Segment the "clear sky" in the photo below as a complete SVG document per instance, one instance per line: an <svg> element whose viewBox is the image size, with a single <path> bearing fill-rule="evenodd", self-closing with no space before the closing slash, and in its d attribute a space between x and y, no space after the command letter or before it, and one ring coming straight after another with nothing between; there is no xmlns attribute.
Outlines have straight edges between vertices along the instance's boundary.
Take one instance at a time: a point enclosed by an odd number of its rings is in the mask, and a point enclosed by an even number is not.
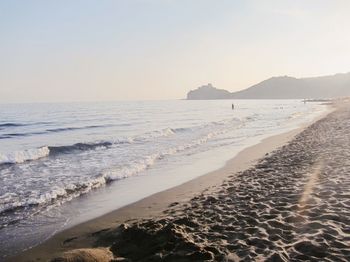
<svg viewBox="0 0 350 262"><path fill-rule="evenodd" d="M242 89L272 76L287 75L298 77L325 75L350 71L350 0L160 0L41 0L0 0L0 102L40 102L63 101L114 100L176 99L185 97L187 91L210 82L216 87L233 91Z"/></svg>

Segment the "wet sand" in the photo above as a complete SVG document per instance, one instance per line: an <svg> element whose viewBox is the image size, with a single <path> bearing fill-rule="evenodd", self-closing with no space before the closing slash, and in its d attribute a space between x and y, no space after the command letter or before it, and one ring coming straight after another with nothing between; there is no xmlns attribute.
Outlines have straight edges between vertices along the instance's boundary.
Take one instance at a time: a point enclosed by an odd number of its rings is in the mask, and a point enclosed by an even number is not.
<svg viewBox="0 0 350 262"><path fill-rule="evenodd" d="M349 261L350 257L350 125L350 108L346 107L338 110L305 130L287 145L267 156L252 168L230 177L215 193L198 195L187 204L165 210L163 218L143 221L130 225L123 225L105 234L99 241L114 239L110 250L117 256L129 258L133 261L242 261L305 261Z"/></svg>
<svg viewBox="0 0 350 262"><path fill-rule="evenodd" d="M350 155L350 135L347 133L350 127L350 108L346 106L341 108L315 123L303 131L298 130L270 138L257 145L243 151L223 168L175 188L159 193L121 209L63 232L41 245L17 256L11 261L44 261L50 258L60 256L61 252L78 248L107 247L107 249L78 250L66 254L65 257L90 256L98 256L100 261L112 259L138 261L287 261L309 260L314 261L348 261L350 254L350 233L349 229L350 205L350 166L347 162ZM271 151L291 140L288 144L272 152Z"/></svg>

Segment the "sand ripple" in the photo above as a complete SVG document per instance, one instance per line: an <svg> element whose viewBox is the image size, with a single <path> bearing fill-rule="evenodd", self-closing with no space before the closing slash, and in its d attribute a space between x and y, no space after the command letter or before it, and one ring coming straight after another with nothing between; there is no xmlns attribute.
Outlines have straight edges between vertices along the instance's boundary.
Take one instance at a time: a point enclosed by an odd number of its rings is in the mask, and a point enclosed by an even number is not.
<svg viewBox="0 0 350 262"><path fill-rule="evenodd" d="M109 230L99 241L109 244L115 256L127 258L132 261L305 261L350 261L350 110L342 109L333 113L309 127L287 145L268 155L254 167L238 174L233 175L214 192L205 192L183 205L173 204L164 213L164 217L154 220L146 220L130 225L122 225L118 228Z"/></svg>

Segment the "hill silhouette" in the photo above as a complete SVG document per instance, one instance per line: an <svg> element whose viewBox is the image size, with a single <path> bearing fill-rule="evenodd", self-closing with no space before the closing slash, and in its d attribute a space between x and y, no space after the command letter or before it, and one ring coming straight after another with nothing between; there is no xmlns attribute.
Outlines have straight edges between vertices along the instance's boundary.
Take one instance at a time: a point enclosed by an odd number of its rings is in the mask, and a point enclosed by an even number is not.
<svg viewBox="0 0 350 262"><path fill-rule="evenodd" d="M230 92L226 90L214 88L211 84L197 88L199 89L190 91L187 95L187 99L191 100L214 99L304 99L335 98L339 97L350 96L350 73L343 74L339 74L328 76L301 78L296 78L287 76L273 77L261 82L246 89L236 92Z"/></svg>

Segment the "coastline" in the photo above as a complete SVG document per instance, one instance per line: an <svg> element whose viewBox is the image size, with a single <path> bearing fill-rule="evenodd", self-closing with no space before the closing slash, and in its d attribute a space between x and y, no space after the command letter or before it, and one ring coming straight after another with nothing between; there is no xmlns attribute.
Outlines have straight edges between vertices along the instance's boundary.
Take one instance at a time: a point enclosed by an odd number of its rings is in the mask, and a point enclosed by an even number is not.
<svg viewBox="0 0 350 262"><path fill-rule="evenodd" d="M205 192L207 194L217 189L226 179L255 165L262 158L290 141L309 126L330 114L334 110L330 109L309 123L290 131L263 139L262 141L239 152L235 157L228 161L225 166L215 171L206 174L175 187L155 194L136 202L111 212L58 233L46 241L13 257L6 259L9 261L45 261L66 251L79 248L93 247L100 234L125 222L130 223L143 219L156 218L163 215L163 211L176 202L176 205L182 205L187 203L194 197Z"/></svg>

